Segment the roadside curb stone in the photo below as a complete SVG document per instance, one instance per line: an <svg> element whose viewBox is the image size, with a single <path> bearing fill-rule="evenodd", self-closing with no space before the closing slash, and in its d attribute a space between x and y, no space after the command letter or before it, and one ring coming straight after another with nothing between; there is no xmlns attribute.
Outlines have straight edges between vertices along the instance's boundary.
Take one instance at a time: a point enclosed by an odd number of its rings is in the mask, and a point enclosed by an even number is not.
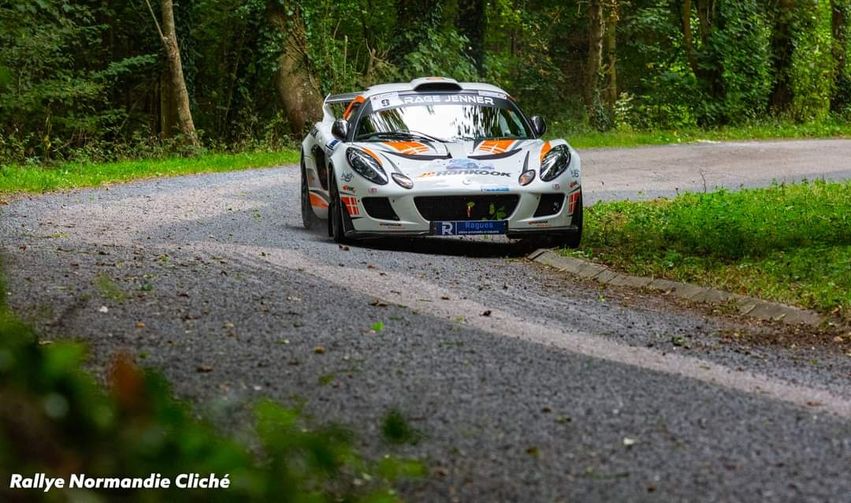
<svg viewBox="0 0 851 503"><path fill-rule="evenodd" d="M581 259L563 256L549 249L540 249L527 256L529 260L549 266L560 272L566 272L585 279L594 280L602 284L646 289L688 300L713 305L732 304L739 314L763 320L780 321L788 324L818 326L828 319L813 311L736 294L708 287L656 278L631 276L613 271L605 266Z"/></svg>

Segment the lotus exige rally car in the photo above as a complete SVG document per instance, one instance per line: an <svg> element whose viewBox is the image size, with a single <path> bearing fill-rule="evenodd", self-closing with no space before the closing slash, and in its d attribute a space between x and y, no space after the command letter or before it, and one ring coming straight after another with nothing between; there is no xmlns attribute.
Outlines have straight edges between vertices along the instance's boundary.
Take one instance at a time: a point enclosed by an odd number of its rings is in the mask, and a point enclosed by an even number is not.
<svg viewBox="0 0 851 503"><path fill-rule="evenodd" d="M459 83L451 79L430 77L406 83L376 85L363 92L328 96L323 107L324 115L301 144L301 202L304 227L311 228L328 219L328 232L338 243L359 237L382 236L445 236L503 234L511 238L550 237L558 244L577 247L582 233L583 212L580 156L563 140L542 141L547 126L541 117L527 118L506 92L492 85L477 83ZM335 118L334 107L345 108L341 118Z"/></svg>

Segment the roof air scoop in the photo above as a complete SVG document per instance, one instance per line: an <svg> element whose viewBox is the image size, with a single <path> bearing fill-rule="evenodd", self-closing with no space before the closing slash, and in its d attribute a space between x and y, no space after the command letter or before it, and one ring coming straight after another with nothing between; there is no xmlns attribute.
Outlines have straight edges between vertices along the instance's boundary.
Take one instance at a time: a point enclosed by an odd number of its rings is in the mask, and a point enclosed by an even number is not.
<svg viewBox="0 0 851 503"><path fill-rule="evenodd" d="M456 80L442 77L426 77L413 80L411 83L413 90L418 92L439 91L461 91L462 87Z"/></svg>

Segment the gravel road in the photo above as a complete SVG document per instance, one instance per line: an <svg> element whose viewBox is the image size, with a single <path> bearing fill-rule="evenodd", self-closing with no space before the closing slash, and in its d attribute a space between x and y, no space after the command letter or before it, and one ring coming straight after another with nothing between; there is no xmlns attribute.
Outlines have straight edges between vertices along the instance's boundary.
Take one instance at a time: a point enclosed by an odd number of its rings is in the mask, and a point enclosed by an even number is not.
<svg viewBox="0 0 851 503"><path fill-rule="evenodd" d="M578 282L524 260L521 251L502 240L458 240L372 241L343 250L322 234L300 228L297 169L285 168L168 179L20 199L0 208L0 242L13 308L39 326L46 339L72 334L91 347L92 368L100 373L116 350L130 350L144 365L162 370L180 395L189 398L222 424L241 423L251 400L265 395L287 403L304 400L307 412L324 421L338 421L355 429L367 453L393 452L423 458L432 472L426 480L403 487L407 500L422 501L851 501L851 357L804 343L795 349L739 343L724 334L757 330L733 320L707 316L703 310L678 307L661 298ZM722 186L734 188L807 178L851 179L851 140L697 145L585 152L585 187L588 200L652 196ZM416 445L395 447L382 443L380 421L390 409L399 409L424 436ZM385 325L379 332L369 330L378 321Z"/></svg>

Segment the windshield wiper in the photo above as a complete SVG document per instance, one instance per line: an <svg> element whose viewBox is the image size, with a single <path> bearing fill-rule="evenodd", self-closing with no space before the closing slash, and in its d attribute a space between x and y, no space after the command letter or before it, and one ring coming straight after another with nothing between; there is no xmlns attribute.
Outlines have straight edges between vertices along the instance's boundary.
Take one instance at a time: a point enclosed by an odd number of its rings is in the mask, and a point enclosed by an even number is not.
<svg viewBox="0 0 851 503"><path fill-rule="evenodd" d="M355 140L367 140L375 138L378 139L419 139L434 142L444 142L444 140L422 133L414 131L398 131L396 132L378 132L359 135Z"/></svg>

